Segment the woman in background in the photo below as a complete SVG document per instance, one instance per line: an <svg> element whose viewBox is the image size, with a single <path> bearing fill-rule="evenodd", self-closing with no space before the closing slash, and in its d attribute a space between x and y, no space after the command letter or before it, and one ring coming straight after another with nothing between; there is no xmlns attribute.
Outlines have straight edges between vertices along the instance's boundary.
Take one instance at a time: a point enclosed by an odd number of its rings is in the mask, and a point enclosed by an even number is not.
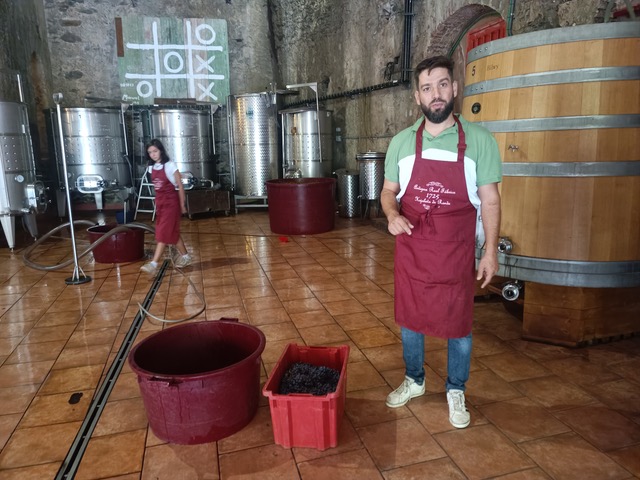
<svg viewBox="0 0 640 480"><path fill-rule="evenodd" d="M154 139L146 146L146 156L149 161L148 172L150 172L155 192L155 206L156 210L155 229L156 249L152 260L141 267L142 272L152 275L156 274L165 249L166 245L175 245L179 254L174 260L174 266L181 268L190 265L192 260L180 235L180 225L181 215L186 213L185 194L180 173L175 162L170 160L162 143L158 139Z"/></svg>

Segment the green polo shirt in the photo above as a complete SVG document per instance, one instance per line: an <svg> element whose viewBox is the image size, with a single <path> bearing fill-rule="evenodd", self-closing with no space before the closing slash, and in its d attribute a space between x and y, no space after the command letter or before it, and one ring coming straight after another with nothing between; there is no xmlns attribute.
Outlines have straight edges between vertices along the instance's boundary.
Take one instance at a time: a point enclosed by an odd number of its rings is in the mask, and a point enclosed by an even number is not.
<svg viewBox="0 0 640 480"><path fill-rule="evenodd" d="M465 153L465 176L470 202L477 208L481 205L477 192L477 186L500 182L502 178L502 164L496 140L487 129L479 125L466 121L463 117L459 116L465 135L467 147ZM421 116L412 126L403 130L392 138L387 151L385 161L385 179L400 184L400 191L396 199L400 200L405 191L410 178L415 159L416 133L423 119ZM434 137L423 129L423 158L438 161L457 161L458 126L456 124Z"/></svg>

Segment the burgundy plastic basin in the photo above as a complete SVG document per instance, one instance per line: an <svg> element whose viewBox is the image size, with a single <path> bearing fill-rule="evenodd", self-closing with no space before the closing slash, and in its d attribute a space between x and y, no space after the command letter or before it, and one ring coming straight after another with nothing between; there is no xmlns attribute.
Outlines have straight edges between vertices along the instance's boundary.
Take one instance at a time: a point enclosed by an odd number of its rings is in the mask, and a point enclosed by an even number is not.
<svg viewBox="0 0 640 480"><path fill-rule="evenodd" d="M267 188L270 228L273 233L289 235L302 235L323 233L332 230L335 224L335 217L336 209L335 194L336 178L317 178L280 179L266 181Z"/></svg>
<svg viewBox="0 0 640 480"><path fill-rule="evenodd" d="M261 355L266 343L264 334L258 328L233 320L219 320L191 323L167 328L143 340L132 349L129 355L129 364L138 377L138 381L150 426L155 435L162 440L177 444L200 444L219 440L239 431L253 419L257 410L260 393L260 369Z"/></svg>
<svg viewBox="0 0 640 480"><path fill-rule="evenodd" d="M96 262L101 263L123 263L136 261L140 259L144 256L144 230L137 228L130 228L129 230L115 233L109 237L102 243L93 249L93 255ZM119 225L98 225L89 228L87 230L91 244L98 240L111 230Z"/></svg>

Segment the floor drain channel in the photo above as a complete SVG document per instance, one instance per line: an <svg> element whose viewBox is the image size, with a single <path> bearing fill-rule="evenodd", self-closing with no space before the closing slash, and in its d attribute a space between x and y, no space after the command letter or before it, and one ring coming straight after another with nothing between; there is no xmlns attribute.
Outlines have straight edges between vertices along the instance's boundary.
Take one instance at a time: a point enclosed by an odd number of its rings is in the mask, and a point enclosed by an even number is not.
<svg viewBox="0 0 640 480"><path fill-rule="evenodd" d="M118 352L104 380L97 391L94 397L83 422L54 480L66 480L74 478L90 439L124 364L135 339L142 326L145 317L143 313L139 311L126 335ZM160 286L169 262L165 259L142 305L146 310L150 309L154 297Z"/></svg>

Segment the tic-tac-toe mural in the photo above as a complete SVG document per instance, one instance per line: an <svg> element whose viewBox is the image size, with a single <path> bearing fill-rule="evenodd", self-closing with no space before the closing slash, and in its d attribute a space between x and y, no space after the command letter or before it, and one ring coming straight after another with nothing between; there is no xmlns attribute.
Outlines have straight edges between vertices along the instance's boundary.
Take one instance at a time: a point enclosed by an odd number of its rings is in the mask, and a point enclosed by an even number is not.
<svg viewBox="0 0 640 480"><path fill-rule="evenodd" d="M219 19L186 19L143 17L116 18L116 30L119 76L123 101L135 104L153 104L156 98L175 99L194 99L200 102L225 103L229 92L229 71L227 29L226 21Z"/></svg>

